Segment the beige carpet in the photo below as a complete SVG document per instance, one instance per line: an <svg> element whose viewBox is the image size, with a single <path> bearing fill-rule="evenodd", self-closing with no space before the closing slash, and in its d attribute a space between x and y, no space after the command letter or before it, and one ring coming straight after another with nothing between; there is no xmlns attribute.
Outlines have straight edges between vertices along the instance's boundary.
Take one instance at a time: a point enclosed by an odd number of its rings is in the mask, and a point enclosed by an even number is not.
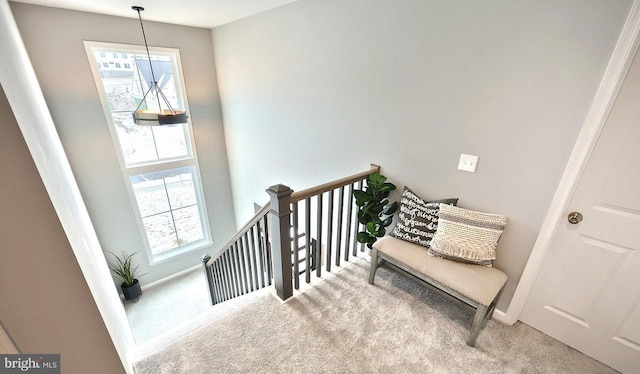
<svg viewBox="0 0 640 374"><path fill-rule="evenodd" d="M126 314L136 342L139 345L149 342L185 322L197 317L211 308L205 277L203 270L198 269L161 284L144 290L142 295L137 303L129 302L125 303Z"/></svg>
<svg viewBox="0 0 640 374"><path fill-rule="evenodd" d="M425 289L421 286L384 268L378 270L375 287L365 282L369 264L361 259L283 306L273 296L264 294L169 345L134 365L138 373L420 373L616 373L612 369L521 323L510 327L490 320L480 335L474 349L465 344L473 312Z"/></svg>

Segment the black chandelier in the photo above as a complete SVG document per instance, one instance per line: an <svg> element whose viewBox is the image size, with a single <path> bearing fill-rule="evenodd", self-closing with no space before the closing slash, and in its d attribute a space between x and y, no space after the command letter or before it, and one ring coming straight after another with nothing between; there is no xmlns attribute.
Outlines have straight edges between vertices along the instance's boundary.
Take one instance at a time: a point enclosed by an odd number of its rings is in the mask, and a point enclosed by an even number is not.
<svg viewBox="0 0 640 374"><path fill-rule="evenodd" d="M187 116L185 111L181 110L175 110L171 105L159 86L156 80L150 56L149 50L140 12L145 10L140 6L132 6L133 10L137 11L144 40L151 76L151 82L149 82L149 87L133 114L134 122L139 125L150 126L169 125L187 123ZM150 94L156 97L158 104L158 110L140 109L140 108ZM166 105L167 109L162 109L162 102Z"/></svg>

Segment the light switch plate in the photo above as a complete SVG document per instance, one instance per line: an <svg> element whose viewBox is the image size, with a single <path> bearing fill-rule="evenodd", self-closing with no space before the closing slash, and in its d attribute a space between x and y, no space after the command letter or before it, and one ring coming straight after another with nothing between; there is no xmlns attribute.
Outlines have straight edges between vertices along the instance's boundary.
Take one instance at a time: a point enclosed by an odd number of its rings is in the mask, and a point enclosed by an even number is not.
<svg viewBox="0 0 640 374"><path fill-rule="evenodd" d="M477 165L478 161L478 156L471 155L465 154L461 154L458 169L461 170L474 173L476 170Z"/></svg>

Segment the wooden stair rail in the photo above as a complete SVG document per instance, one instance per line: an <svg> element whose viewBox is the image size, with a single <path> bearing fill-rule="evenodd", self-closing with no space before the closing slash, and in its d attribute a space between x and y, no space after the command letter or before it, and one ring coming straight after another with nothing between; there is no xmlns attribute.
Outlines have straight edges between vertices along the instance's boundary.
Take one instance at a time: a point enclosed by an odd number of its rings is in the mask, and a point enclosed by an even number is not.
<svg viewBox="0 0 640 374"><path fill-rule="evenodd" d="M338 188L346 186L363 179L369 175L380 171L380 165L371 164L370 169L366 171L362 172L330 182L293 193L291 197L291 202L297 202Z"/></svg>

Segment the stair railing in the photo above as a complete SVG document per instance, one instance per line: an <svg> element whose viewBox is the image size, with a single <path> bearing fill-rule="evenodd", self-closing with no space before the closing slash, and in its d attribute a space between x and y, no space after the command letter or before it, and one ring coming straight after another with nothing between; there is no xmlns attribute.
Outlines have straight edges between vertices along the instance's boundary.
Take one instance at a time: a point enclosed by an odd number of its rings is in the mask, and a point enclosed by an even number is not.
<svg viewBox="0 0 640 374"><path fill-rule="evenodd" d="M330 273L332 264L339 267L342 261L349 261L351 256L356 257L358 245L363 252L365 246L357 242L356 235L360 229L357 219L353 193L354 189L361 189L368 175L379 171L381 167L372 164L369 170L301 191L295 192L285 185L275 185L266 190L271 199L252 219L225 244L215 258L207 255L202 257L212 305L274 284L277 295L284 301L293 295L293 289L300 289L300 275L304 274L306 283L310 283L313 270L317 278L322 276L322 268ZM298 253L304 249L304 258Z"/></svg>

